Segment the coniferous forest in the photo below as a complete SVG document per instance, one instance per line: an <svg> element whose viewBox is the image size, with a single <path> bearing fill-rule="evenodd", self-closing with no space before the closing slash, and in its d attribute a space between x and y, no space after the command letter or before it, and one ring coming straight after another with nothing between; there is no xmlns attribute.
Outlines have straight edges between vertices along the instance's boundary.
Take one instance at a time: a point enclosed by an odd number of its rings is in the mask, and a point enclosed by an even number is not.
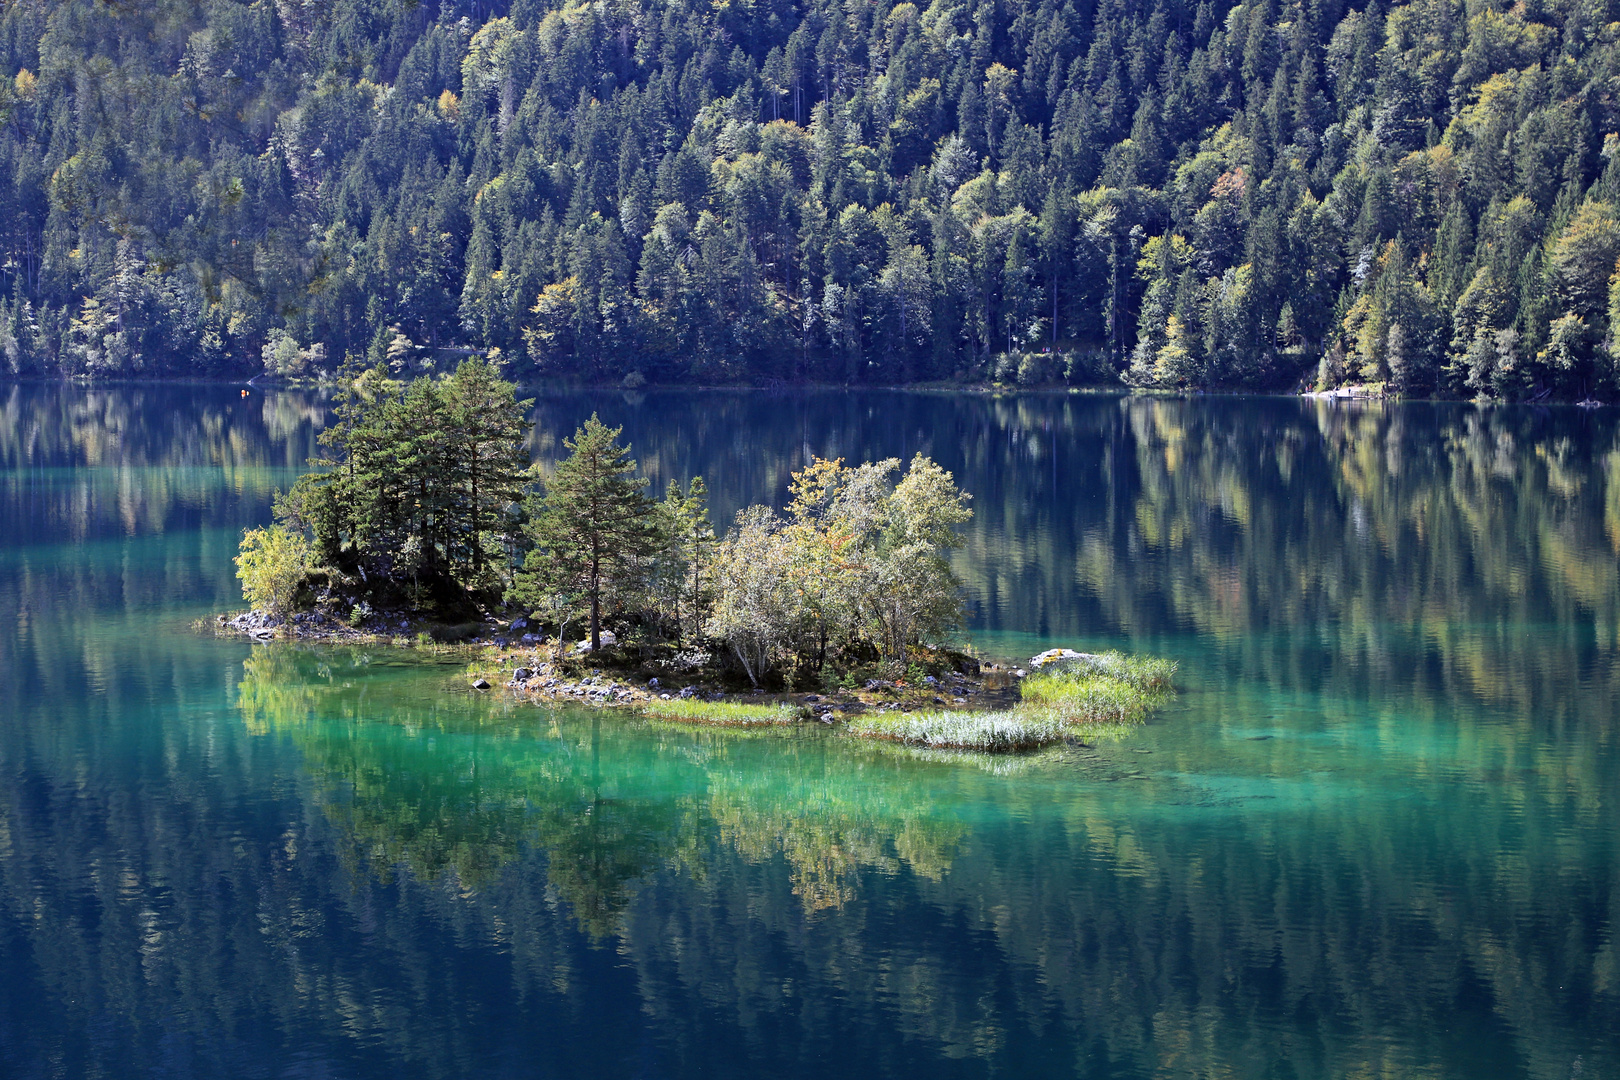
<svg viewBox="0 0 1620 1080"><path fill-rule="evenodd" d="M509 373L600 382L897 383L938 380L1279 389L1369 381L1412 394L1580 399L1614 390L1620 310L1620 4L1613 0L1365 0L845 0L613 0L568 4L547 0L7 0L0 21L0 262L0 369L15 375L312 375L385 360L401 373L452 369L459 354L497 350Z"/></svg>

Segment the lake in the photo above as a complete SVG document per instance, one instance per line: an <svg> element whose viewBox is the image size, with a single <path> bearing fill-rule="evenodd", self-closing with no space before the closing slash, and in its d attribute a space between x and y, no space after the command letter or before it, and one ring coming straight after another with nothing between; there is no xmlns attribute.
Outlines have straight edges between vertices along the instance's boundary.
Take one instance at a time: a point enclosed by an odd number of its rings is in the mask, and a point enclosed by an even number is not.
<svg viewBox="0 0 1620 1080"><path fill-rule="evenodd" d="M973 614L962 636L989 655L1020 657L1051 645L1153 652L1179 661L1178 698L1127 739L1013 757L930 754L829 738L820 730L759 735L692 729L468 693L456 667L395 650L250 644L191 631L192 621L240 604L230 556L311 454L328 410L320 396L208 386L0 386L0 1074L9 1077L1545 1077L1620 1077L1620 423L1614 410L1216 398L742 392L548 393L536 405L533 453L545 460L591 411L620 426L655 488L704 474L719 525L747 503L784 500L789 474L812 457L934 456L975 498L966 543L954 556Z"/></svg>

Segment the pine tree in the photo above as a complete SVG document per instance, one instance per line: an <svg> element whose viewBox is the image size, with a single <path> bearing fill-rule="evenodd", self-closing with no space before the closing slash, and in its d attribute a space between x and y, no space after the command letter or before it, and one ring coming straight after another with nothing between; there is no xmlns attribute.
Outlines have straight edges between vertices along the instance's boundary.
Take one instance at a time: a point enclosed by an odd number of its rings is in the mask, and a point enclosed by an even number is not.
<svg viewBox="0 0 1620 1080"><path fill-rule="evenodd" d="M312 533L320 560L346 575L356 575L366 589L408 588L419 605L430 594L464 608L471 593L488 596L505 575L508 560L494 556L509 549L516 529L509 509L520 499L528 477L528 458L523 445L527 402L516 401L514 385L499 377L490 359L468 358L449 378L420 377L405 385L391 378L384 365L352 377L337 405L337 422L321 436L331 456L314 462L321 470L301 477L276 508L283 525Z"/></svg>

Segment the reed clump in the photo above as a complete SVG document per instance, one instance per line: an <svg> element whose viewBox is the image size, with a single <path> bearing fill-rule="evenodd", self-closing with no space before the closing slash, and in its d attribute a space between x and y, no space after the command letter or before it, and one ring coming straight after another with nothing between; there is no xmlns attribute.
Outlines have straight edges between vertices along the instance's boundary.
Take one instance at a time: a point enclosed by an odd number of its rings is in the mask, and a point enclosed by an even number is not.
<svg viewBox="0 0 1620 1080"><path fill-rule="evenodd" d="M1139 722L1170 695L1176 663L1154 657L1134 657L1115 652L1058 660L1030 673L1019 686L1024 707L1050 710L1069 723L1088 724L1130 724Z"/></svg>
<svg viewBox="0 0 1620 1080"><path fill-rule="evenodd" d="M1060 740L1067 734L1068 725L1053 711L1020 706L1014 709L980 712L938 711L865 715L851 718L846 725L847 732L853 736L886 740L933 749L975 750L993 752L1014 752L1035 749Z"/></svg>
<svg viewBox="0 0 1620 1080"><path fill-rule="evenodd" d="M988 711L922 711L911 713L890 713L853 717L847 724L848 734L926 748L1004 752L1030 751L1077 735L1096 736L1116 735L1141 722L1171 694L1176 665L1167 660L1114 653L1076 654L1045 662L1019 684L1021 700L1014 708Z"/></svg>

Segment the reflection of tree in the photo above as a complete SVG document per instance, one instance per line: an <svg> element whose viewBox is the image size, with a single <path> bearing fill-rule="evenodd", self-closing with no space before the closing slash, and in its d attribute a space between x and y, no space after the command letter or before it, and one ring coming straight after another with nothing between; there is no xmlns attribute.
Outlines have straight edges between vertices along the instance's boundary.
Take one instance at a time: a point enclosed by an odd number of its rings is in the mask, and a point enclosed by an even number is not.
<svg viewBox="0 0 1620 1080"><path fill-rule="evenodd" d="M856 898L861 870L875 870L892 874L902 867L937 882L948 869L966 830L959 820L932 803L926 783L930 773L884 757L881 748L855 750L820 739L779 741L766 768L710 761L707 808L726 841L745 857L762 861L780 851L791 869L794 891L808 911L839 907Z"/></svg>
<svg viewBox="0 0 1620 1080"><path fill-rule="evenodd" d="M824 739L773 741L769 768L732 760L736 733L695 733L699 757L664 752L648 739L603 738L602 727L634 723L623 714L548 717L549 737L537 741L504 707L491 714L481 700L443 700L405 667L391 671L375 662L384 653L278 644L253 649L236 698L248 731L289 733L316 779L322 807L378 872L402 866L423 882L450 876L464 889L484 889L529 846L546 852L552 888L570 903L582 925L598 937L612 932L642 877L663 866L700 865L699 841L717 831L724 844L752 860L770 859L780 850L794 870L794 890L810 911L852 899L861 868L892 871L903 865L936 881L944 873L963 828L930 805L918 770L895 767L879 753L829 760Z"/></svg>
<svg viewBox="0 0 1620 1080"><path fill-rule="evenodd" d="M560 1075L657 1073L642 1060L603 1061L592 1040L656 1043L666 1073L862 1072L1165 1075L1520 1075L1551 1080L1615 1074L1620 1008L1620 856L1612 821L1620 780L1614 720L1620 453L1613 419L1564 411L1322 407L1290 401L942 398L872 395L810 399L707 398L703 409L644 413L625 433L673 476L722 471L739 501L768 500L802 454L933 454L978 495L962 571L989 626L1137 639L1182 659L1187 692L1143 738L1153 757L1105 747L1106 768L1068 749L1007 776L803 736L742 737L515 709L441 689L450 681L374 654L257 646L238 679L239 644L154 631L152 611L226 592L234 537L135 536L97 552L0 549L0 947L31 975L0 995L0 1072L122 1075L171 1071L186 1052L196 1073L230 1074L295 1042L310 1072L469 1076L545 1057ZM1135 760L1153 781L1104 783ZM220 695L239 682L235 714L218 719ZM31 503L10 501L6 520L33 521ZM1285 733L1249 743L1252 726Z"/></svg>
<svg viewBox="0 0 1620 1080"><path fill-rule="evenodd" d="M631 798L614 797L617 780L603 778L595 732L574 724L537 743L531 731L514 730L508 712L487 713L480 702L443 695L408 668L375 668L373 654L360 650L274 645L253 650L237 698L249 730L290 734L315 778L322 808L353 842L353 850L385 877L398 866L425 883L449 877L465 890L485 889L530 845L546 851L552 886L573 908L581 924L599 936L611 932L638 879L678 855L683 809L655 782ZM642 761L657 776L658 762Z"/></svg>

